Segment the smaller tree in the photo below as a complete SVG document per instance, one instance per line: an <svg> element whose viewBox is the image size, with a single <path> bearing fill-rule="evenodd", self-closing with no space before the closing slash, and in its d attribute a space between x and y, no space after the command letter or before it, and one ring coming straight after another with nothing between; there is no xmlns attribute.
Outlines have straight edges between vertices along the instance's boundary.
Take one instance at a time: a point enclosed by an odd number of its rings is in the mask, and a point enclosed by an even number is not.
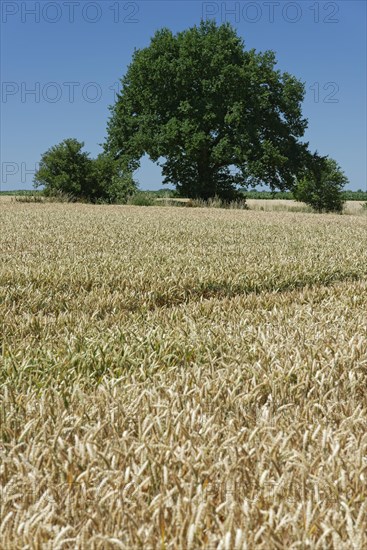
<svg viewBox="0 0 367 550"><path fill-rule="evenodd" d="M344 186L349 180L335 160L327 157L320 157L316 152L312 157L304 177L299 180L293 190L293 194L296 200L303 202L309 205L318 212L334 212L341 213L343 209L344 200L341 192Z"/></svg>
<svg viewBox="0 0 367 550"><path fill-rule="evenodd" d="M54 195L59 193L68 194L76 198L89 198L89 182L92 165L92 161L87 152L81 152L85 144L75 139L65 139L63 142L50 148L42 155L39 168L34 177L34 187L44 187L44 195L49 196Z"/></svg>
<svg viewBox="0 0 367 550"><path fill-rule="evenodd" d="M95 159L90 159L89 153L81 151L85 144L74 139L67 139L59 144L52 147L42 155L39 169L36 173L34 179L34 187L44 187L43 191L46 196L52 196L60 193L68 195L76 199L81 199L93 202L122 203L126 202L128 197L135 192L137 187L129 170L124 168L120 162L105 154L101 154Z"/></svg>

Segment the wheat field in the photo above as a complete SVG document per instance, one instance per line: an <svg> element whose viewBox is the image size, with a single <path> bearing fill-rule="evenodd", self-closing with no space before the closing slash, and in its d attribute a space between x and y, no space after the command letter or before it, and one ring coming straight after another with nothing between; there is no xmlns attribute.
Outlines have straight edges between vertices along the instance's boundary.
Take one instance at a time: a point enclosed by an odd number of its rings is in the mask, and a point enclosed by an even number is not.
<svg viewBox="0 0 367 550"><path fill-rule="evenodd" d="M0 547L4 549L221 549L362 549L367 547L367 226L364 216L230 210L64 204L26 204L7 201L0 204Z"/></svg>

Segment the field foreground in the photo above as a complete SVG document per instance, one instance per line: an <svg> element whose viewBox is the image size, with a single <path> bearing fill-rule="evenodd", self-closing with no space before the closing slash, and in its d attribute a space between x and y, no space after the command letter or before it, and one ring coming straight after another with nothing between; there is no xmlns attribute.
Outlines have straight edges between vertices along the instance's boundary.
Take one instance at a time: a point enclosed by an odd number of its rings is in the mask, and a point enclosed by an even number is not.
<svg viewBox="0 0 367 550"><path fill-rule="evenodd" d="M365 217L206 209L116 207L67 204L30 204L3 202L0 213L0 549L197 549L367 548L367 226Z"/></svg>

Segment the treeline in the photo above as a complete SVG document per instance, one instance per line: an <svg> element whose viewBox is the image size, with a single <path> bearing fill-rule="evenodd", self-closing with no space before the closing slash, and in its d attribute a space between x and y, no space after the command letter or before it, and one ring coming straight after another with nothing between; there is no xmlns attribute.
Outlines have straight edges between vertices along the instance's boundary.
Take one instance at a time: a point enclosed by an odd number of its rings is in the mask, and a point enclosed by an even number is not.
<svg viewBox="0 0 367 550"><path fill-rule="evenodd" d="M277 192L263 191L240 189L241 193L248 199L283 200L294 200L293 192ZM153 199L158 198L179 198L180 196L177 191L169 189L161 189L157 190L149 190L139 193L149 196ZM360 189L356 191L348 190L340 192L344 201L358 201L367 202L367 191L363 191ZM42 191L36 190L24 190L2 191L0 189L0 195L17 196L33 196L38 193L42 195Z"/></svg>

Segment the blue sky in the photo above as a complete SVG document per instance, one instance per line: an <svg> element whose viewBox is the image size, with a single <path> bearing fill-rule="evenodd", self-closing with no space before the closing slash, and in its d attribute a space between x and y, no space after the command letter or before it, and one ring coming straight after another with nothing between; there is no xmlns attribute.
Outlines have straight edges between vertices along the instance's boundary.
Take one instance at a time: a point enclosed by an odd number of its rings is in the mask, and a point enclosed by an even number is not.
<svg viewBox="0 0 367 550"><path fill-rule="evenodd" d="M146 47L157 28L168 27L176 32L198 23L203 18L215 18L218 23L227 21L233 24L244 39L246 47L262 51L270 48L276 52L279 69L290 72L307 84L303 112L310 122L305 138L310 144L310 148L335 158L349 177L351 189L366 189L366 1L315 1L301 0L294 2L280 0L231 2L171 1L124 1L112 0L90 1L9 1L1 0L1 190L31 189L33 174L42 152L66 138L73 137L85 142L85 148L94 156L101 152L98 144L104 141L109 113L108 106L114 102L114 92L131 59L134 48ZM136 176L143 190L162 188L160 168L145 158Z"/></svg>

